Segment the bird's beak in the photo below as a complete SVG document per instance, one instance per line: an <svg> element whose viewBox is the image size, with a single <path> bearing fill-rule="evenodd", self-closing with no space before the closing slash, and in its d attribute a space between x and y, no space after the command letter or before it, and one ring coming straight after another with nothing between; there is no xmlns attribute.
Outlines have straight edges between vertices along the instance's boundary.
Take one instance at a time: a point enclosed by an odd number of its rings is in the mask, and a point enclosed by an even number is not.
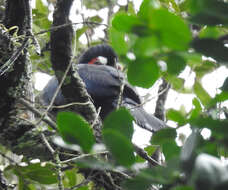
<svg viewBox="0 0 228 190"><path fill-rule="evenodd" d="M116 63L116 69L120 71L123 71L123 67L120 63Z"/></svg>

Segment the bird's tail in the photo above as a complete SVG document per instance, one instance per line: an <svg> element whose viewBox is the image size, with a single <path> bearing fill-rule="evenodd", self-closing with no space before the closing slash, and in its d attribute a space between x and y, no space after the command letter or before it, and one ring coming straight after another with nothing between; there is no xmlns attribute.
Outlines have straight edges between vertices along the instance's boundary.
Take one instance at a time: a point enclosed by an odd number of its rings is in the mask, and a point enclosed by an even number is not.
<svg viewBox="0 0 228 190"><path fill-rule="evenodd" d="M140 127L152 132L155 132L161 130L161 129L166 127L165 123L157 118L151 114L149 114L141 107L137 105L133 101L128 99L127 102L123 102L124 106L128 108L135 120L136 124L140 126Z"/></svg>

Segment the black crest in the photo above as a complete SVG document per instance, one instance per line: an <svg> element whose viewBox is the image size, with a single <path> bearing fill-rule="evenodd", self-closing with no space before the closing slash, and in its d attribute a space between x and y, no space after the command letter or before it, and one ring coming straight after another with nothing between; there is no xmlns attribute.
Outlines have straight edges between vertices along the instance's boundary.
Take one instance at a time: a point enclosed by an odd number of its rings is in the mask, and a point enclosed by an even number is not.
<svg viewBox="0 0 228 190"><path fill-rule="evenodd" d="M80 56L79 61L78 63L82 64L83 63L87 63L92 60L92 59L97 57L100 56L106 57L108 60L108 61L107 65L115 67L116 65L117 56L113 49L109 45L105 44L100 45L94 46L90 48L86 51Z"/></svg>

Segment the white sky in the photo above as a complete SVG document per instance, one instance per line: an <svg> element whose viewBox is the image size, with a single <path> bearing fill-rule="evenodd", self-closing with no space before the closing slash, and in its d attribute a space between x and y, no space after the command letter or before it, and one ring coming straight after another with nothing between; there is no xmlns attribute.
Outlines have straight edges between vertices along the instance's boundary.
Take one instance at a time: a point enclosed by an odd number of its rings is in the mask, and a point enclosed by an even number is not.
<svg viewBox="0 0 228 190"><path fill-rule="evenodd" d="M204 76L202 80L202 84L208 93L213 97L219 92L219 87L221 87L225 79L228 75L228 69L223 66L211 73ZM195 96L192 94L181 94L171 89L168 94L167 100L166 102L165 109L172 108L178 110L183 106L188 113L193 107L192 100ZM138 92L143 96L149 92L151 96L149 97L155 97L144 106L145 110L149 113L154 113L154 111L156 104L157 97L156 96L158 88L160 82L158 81L152 88L146 89L138 88ZM133 142L134 142L141 146L148 144L151 134L147 132L139 127L135 127L135 132L133 138ZM47 83L51 76L43 73L37 72L39 73L35 73L35 88L38 90L42 90ZM186 126L178 129L178 133L184 133L187 137L191 132L189 126ZM192 77L188 75L188 69L186 69L183 74L187 77L185 78L187 83L191 83L193 79ZM176 125L175 123L170 121L168 125L175 127ZM205 137L209 135L209 132L204 130ZM228 107L228 100L222 105Z"/></svg>
<svg viewBox="0 0 228 190"><path fill-rule="evenodd" d="M228 69L223 66L211 73L203 77L202 82L203 86L210 95L210 96L215 97L216 93L220 92L218 88L221 87L226 77L228 77ZM165 107L167 109L172 108L178 110L183 106L187 112L191 110L192 106L192 100L195 96L192 94L180 94L173 90L169 90L168 96ZM147 89L137 88L141 96L145 95L149 92L154 98L144 106L145 110L149 113L154 113L156 102L157 97L156 96L158 88L160 82L158 81L151 89ZM73 7L71 11L71 19L75 22L81 22L82 20L80 15L76 15L75 12L77 11L87 16L93 16L97 14L96 11L86 10L83 6L81 10L76 9L81 7L80 1L74 1ZM134 134L133 138L133 142L134 142L141 146L148 144L151 134L142 129L137 127ZM37 72L35 75L35 88L38 90L42 90L48 81L51 77L48 75L43 73ZM193 72L191 72L189 68L186 68L180 76L185 79L185 86L191 87L194 82L194 78L195 76ZM178 133L184 133L187 137L191 132L189 126L186 126L178 129ZM104 35L102 26L95 30L96 38L105 36ZM108 10L106 8L98 11L99 16L103 18L107 18L107 14ZM136 10L138 10L142 0L133 0ZM118 3L124 6L127 2L127 0L119 0ZM85 36L82 36L80 39L81 42L86 42ZM172 122L168 122L168 125L173 126L177 126ZM209 132L204 130L205 136L209 135ZM224 105L228 106L228 100ZM106 23L108 22L104 21Z"/></svg>

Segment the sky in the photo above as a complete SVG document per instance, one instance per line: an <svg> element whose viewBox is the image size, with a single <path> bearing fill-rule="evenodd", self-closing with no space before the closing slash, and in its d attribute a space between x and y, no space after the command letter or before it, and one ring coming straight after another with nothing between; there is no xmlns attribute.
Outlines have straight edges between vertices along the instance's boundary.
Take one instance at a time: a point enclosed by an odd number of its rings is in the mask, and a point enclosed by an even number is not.
<svg viewBox="0 0 228 190"><path fill-rule="evenodd" d="M228 70L224 65L211 73L206 75L202 79L202 84L211 97L215 97L216 93L220 92L219 87L221 87L226 77L228 77ZM192 94L184 94L178 93L173 90L169 90L167 100L165 105L165 109L172 108L178 110L183 106L185 108L186 112L190 111L193 106L192 101L195 96ZM153 114L156 105L157 95L158 88L161 81L158 81L149 89L136 88L141 96L144 96L149 93L152 98L150 102L146 103L144 107L147 112ZM83 12L83 14L89 16L93 16L97 14L96 11L87 10L83 7L81 7L80 1L75 1L72 8L70 17L73 22L81 22L81 16L75 14L75 12ZM135 126L135 132L133 137L133 141L140 146L145 146L150 141L151 133L145 131L145 130ZM38 90L42 90L47 83L51 76L43 73L38 72L34 74L35 78L35 88ZM195 76L194 72L191 72L191 70L188 66L180 75L181 78L185 79L185 87L192 87L194 80ZM179 135L181 132L187 136L192 132L189 126L185 126L177 130ZM95 38L103 37L104 35L102 26L95 30L95 34L96 34ZM108 10L106 8L98 11L99 16L103 18L107 17ZM138 10L142 0L133 0L136 10ZM210 135L210 131L205 129L203 132L205 138ZM121 5L125 5L127 2L127 0L120 0L117 2ZM169 126L175 127L177 125L173 122L168 121ZM81 42L86 42L85 36L82 36L80 39ZM228 100L222 105L228 106ZM108 22L104 21L106 23Z"/></svg>

